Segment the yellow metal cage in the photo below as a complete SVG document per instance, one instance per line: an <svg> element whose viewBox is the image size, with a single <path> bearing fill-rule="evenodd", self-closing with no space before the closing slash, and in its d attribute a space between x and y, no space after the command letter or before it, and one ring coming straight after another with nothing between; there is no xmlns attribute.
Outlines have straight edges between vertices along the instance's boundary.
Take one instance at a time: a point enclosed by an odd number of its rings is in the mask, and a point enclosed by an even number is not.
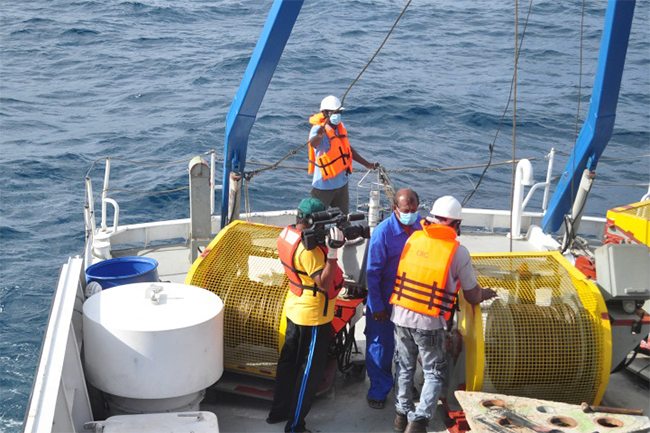
<svg viewBox="0 0 650 433"><path fill-rule="evenodd" d="M275 376L276 366L286 326L283 310L286 298L288 282L277 252L276 243L282 228L267 225L236 221L223 228L192 266L184 283L208 289L218 295L224 303L224 368L266 376Z"/></svg>
<svg viewBox="0 0 650 433"><path fill-rule="evenodd" d="M608 382L611 360L611 329L605 304L598 288L578 271L559 252L480 254L471 255L480 287L491 287L497 291L498 297L475 308L461 299L459 315L459 328L466 345L466 385L468 391L484 391L578 404L585 402L596 405L600 402Z"/></svg>

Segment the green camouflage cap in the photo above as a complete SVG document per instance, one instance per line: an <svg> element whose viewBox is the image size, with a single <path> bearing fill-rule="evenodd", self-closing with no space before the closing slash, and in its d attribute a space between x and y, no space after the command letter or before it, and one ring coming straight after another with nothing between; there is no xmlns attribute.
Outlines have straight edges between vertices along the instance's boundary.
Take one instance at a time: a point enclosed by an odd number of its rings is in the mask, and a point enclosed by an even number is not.
<svg viewBox="0 0 650 433"><path fill-rule="evenodd" d="M316 212L324 211L325 207L323 203L318 199L314 198L306 198L308 199L303 199L300 203L298 207L299 213L299 217L306 217Z"/></svg>

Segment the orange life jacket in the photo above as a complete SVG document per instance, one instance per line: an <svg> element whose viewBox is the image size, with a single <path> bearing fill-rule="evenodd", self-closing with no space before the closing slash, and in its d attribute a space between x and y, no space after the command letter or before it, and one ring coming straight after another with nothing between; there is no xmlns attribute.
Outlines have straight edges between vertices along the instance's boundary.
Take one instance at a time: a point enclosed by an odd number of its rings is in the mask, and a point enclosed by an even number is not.
<svg viewBox="0 0 650 433"><path fill-rule="evenodd" d="M310 117L309 121L313 125L321 125L325 130L330 143L330 149L325 153L316 158L314 149L310 144L309 149L309 162L308 173L313 174L315 166L319 167L323 180L330 179L343 172L352 173L352 153L347 136L347 129L340 123L333 128L326 123L323 113L317 113Z"/></svg>
<svg viewBox="0 0 650 433"><path fill-rule="evenodd" d="M447 226L434 224L423 226L423 230L414 232L407 241L403 250L398 267L396 281L390 303L421 314L437 317L442 313L446 321L450 320L457 297L459 285L455 286L453 294L445 290L450 265L459 243L456 239L456 233L454 229Z"/></svg>
<svg viewBox="0 0 650 433"><path fill-rule="evenodd" d="M277 246L280 260L284 267L289 281L289 287L292 293L298 296L302 296L304 290L310 290L315 297L318 292L323 293L325 297L324 315L326 316L330 299L335 299L343 287L344 283L344 279L342 271L337 264L332 288L327 292L320 289L315 283L311 286L303 284L299 274L308 275L306 272L298 270L294 267L294 254L301 241L301 231L290 225L286 227L281 233L278 239ZM327 248L319 245L318 249L327 257Z"/></svg>

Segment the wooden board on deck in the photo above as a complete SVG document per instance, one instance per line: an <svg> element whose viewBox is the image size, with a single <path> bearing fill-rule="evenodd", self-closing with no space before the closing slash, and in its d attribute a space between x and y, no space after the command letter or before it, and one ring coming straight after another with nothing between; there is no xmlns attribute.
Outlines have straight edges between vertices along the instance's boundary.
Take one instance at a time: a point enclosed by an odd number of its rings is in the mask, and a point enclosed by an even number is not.
<svg viewBox="0 0 650 433"><path fill-rule="evenodd" d="M650 432L650 420L645 416L617 415L604 413L584 413L579 405L575 405L528 398L491 393L459 391L455 391L455 395L463 409L472 431L478 433L494 433L508 431L520 433L533 433L544 432L548 433L577 432L609 432L613 433L634 432Z"/></svg>

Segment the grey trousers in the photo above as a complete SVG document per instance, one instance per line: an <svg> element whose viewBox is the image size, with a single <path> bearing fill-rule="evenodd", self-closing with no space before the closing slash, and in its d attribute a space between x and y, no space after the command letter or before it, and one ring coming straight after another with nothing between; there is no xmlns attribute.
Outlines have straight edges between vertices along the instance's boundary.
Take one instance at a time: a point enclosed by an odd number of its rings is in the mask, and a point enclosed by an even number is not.
<svg viewBox="0 0 650 433"><path fill-rule="evenodd" d="M416 329L395 325L395 380L396 412L403 415L407 415L409 422L432 419L438 400L444 381L446 368L445 349L445 329L429 330ZM418 360L418 353L421 358L424 377L424 382L418 406L414 406L412 393L416 368Z"/></svg>
<svg viewBox="0 0 650 433"><path fill-rule="evenodd" d="M349 199L348 182L345 185L337 189L329 190L323 190L312 187L311 193L311 197L319 199L324 204L326 208L333 207L337 207L341 209L342 213L349 214Z"/></svg>

